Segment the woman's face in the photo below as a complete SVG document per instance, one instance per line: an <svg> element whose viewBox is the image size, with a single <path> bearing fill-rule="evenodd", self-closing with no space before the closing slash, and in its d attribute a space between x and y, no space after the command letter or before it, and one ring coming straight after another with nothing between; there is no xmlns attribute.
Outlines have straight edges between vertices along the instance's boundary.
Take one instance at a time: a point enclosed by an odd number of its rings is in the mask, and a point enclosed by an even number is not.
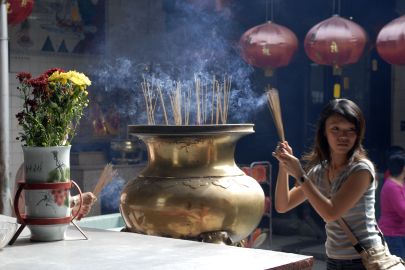
<svg viewBox="0 0 405 270"><path fill-rule="evenodd" d="M325 123L325 135L327 138L328 143L330 148L331 154L342 154L346 155L353 147L357 139L357 135L355 125L343 117L337 114L334 114L327 119Z"/></svg>

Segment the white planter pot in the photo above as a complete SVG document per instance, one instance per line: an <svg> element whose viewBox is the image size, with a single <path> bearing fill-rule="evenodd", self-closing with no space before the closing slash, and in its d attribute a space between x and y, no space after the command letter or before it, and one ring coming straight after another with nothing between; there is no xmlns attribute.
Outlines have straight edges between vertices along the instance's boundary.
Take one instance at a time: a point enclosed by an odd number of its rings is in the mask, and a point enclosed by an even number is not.
<svg viewBox="0 0 405 270"><path fill-rule="evenodd" d="M24 159L26 174L25 182L28 184L53 183L61 183L70 181L70 152L71 146L56 146L54 147L23 147ZM40 219L69 217L71 214L71 210L69 206L70 198L70 189L37 189L35 190L25 190L25 207L26 218ZM36 241L55 241L64 239L68 223L63 224L39 225L27 224L31 232L31 240Z"/></svg>

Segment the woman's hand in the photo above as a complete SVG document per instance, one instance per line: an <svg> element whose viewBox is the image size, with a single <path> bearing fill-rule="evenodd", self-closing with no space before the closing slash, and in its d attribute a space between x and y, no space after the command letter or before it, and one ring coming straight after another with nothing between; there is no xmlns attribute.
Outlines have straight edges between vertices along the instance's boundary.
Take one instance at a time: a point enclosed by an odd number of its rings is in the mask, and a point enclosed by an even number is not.
<svg viewBox="0 0 405 270"><path fill-rule="evenodd" d="M284 149L291 155L293 155L293 151L291 147L291 145L290 147L287 141L282 141L284 142L279 142L276 148L276 150L279 149L279 150Z"/></svg>
<svg viewBox="0 0 405 270"><path fill-rule="evenodd" d="M296 179L300 178L303 174L303 170L300 162L298 158L296 158L293 154L292 148L289 146L287 141L283 141L285 142L279 142L274 152L272 153L274 157L278 160L280 165L288 174L292 175Z"/></svg>
<svg viewBox="0 0 405 270"><path fill-rule="evenodd" d="M79 210L80 202L80 200L79 195L74 196L72 201L73 205L72 211L73 217L77 214L76 219L79 220L83 217L89 214L90 211L92 206L97 200L96 196L91 192L84 192L86 193L82 193L82 198L83 202L79 213L76 212Z"/></svg>

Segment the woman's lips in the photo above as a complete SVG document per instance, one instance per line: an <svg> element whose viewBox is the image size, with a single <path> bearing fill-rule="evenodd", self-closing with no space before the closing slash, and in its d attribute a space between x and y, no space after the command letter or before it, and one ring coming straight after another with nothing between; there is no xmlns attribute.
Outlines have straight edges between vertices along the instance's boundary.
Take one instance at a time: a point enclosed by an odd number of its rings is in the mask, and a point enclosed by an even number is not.
<svg viewBox="0 0 405 270"><path fill-rule="evenodd" d="M348 143L338 143L337 145L340 147L347 147L348 145Z"/></svg>

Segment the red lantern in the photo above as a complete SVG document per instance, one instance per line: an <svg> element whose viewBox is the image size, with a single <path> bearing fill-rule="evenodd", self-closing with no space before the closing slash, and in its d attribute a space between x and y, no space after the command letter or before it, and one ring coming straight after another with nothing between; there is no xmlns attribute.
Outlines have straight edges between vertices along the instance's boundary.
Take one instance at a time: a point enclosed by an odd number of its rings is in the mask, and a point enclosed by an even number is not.
<svg viewBox="0 0 405 270"><path fill-rule="evenodd" d="M13 25L21 23L31 14L33 8L34 2L34 0L7 0L7 4L8 22L9 24Z"/></svg>
<svg viewBox="0 0 405 270"><path fill-rule="evenodd" d="M405 15L392 21L383 27L380 31L377 37L376 43L377 51L381 57L386 61L391 64L398 65L404 65L405 63Z"/></svg>
<svg viewBox="0 0 405 270"><path fill-rule="evenodd" d="M310 59L316 63L323 65L330 65L336 68L342 67L344 65L355 63L361 57L367 40L367 35L363 28L357 24L351 21L336 15L317 24L310 29L305 38L304 43L305 52Z"/></svg>
<svg viewBox="0 0 405 270"><path fill-rule="evenodd" d="M268 22L254 27L245 32L240 39L241 53L242 58L249 64L255 67L264 68L266 71L266 75L271 75L272 69L288 65L298 46L297 38L292 31L285 27L272 22Z"/></svg>

